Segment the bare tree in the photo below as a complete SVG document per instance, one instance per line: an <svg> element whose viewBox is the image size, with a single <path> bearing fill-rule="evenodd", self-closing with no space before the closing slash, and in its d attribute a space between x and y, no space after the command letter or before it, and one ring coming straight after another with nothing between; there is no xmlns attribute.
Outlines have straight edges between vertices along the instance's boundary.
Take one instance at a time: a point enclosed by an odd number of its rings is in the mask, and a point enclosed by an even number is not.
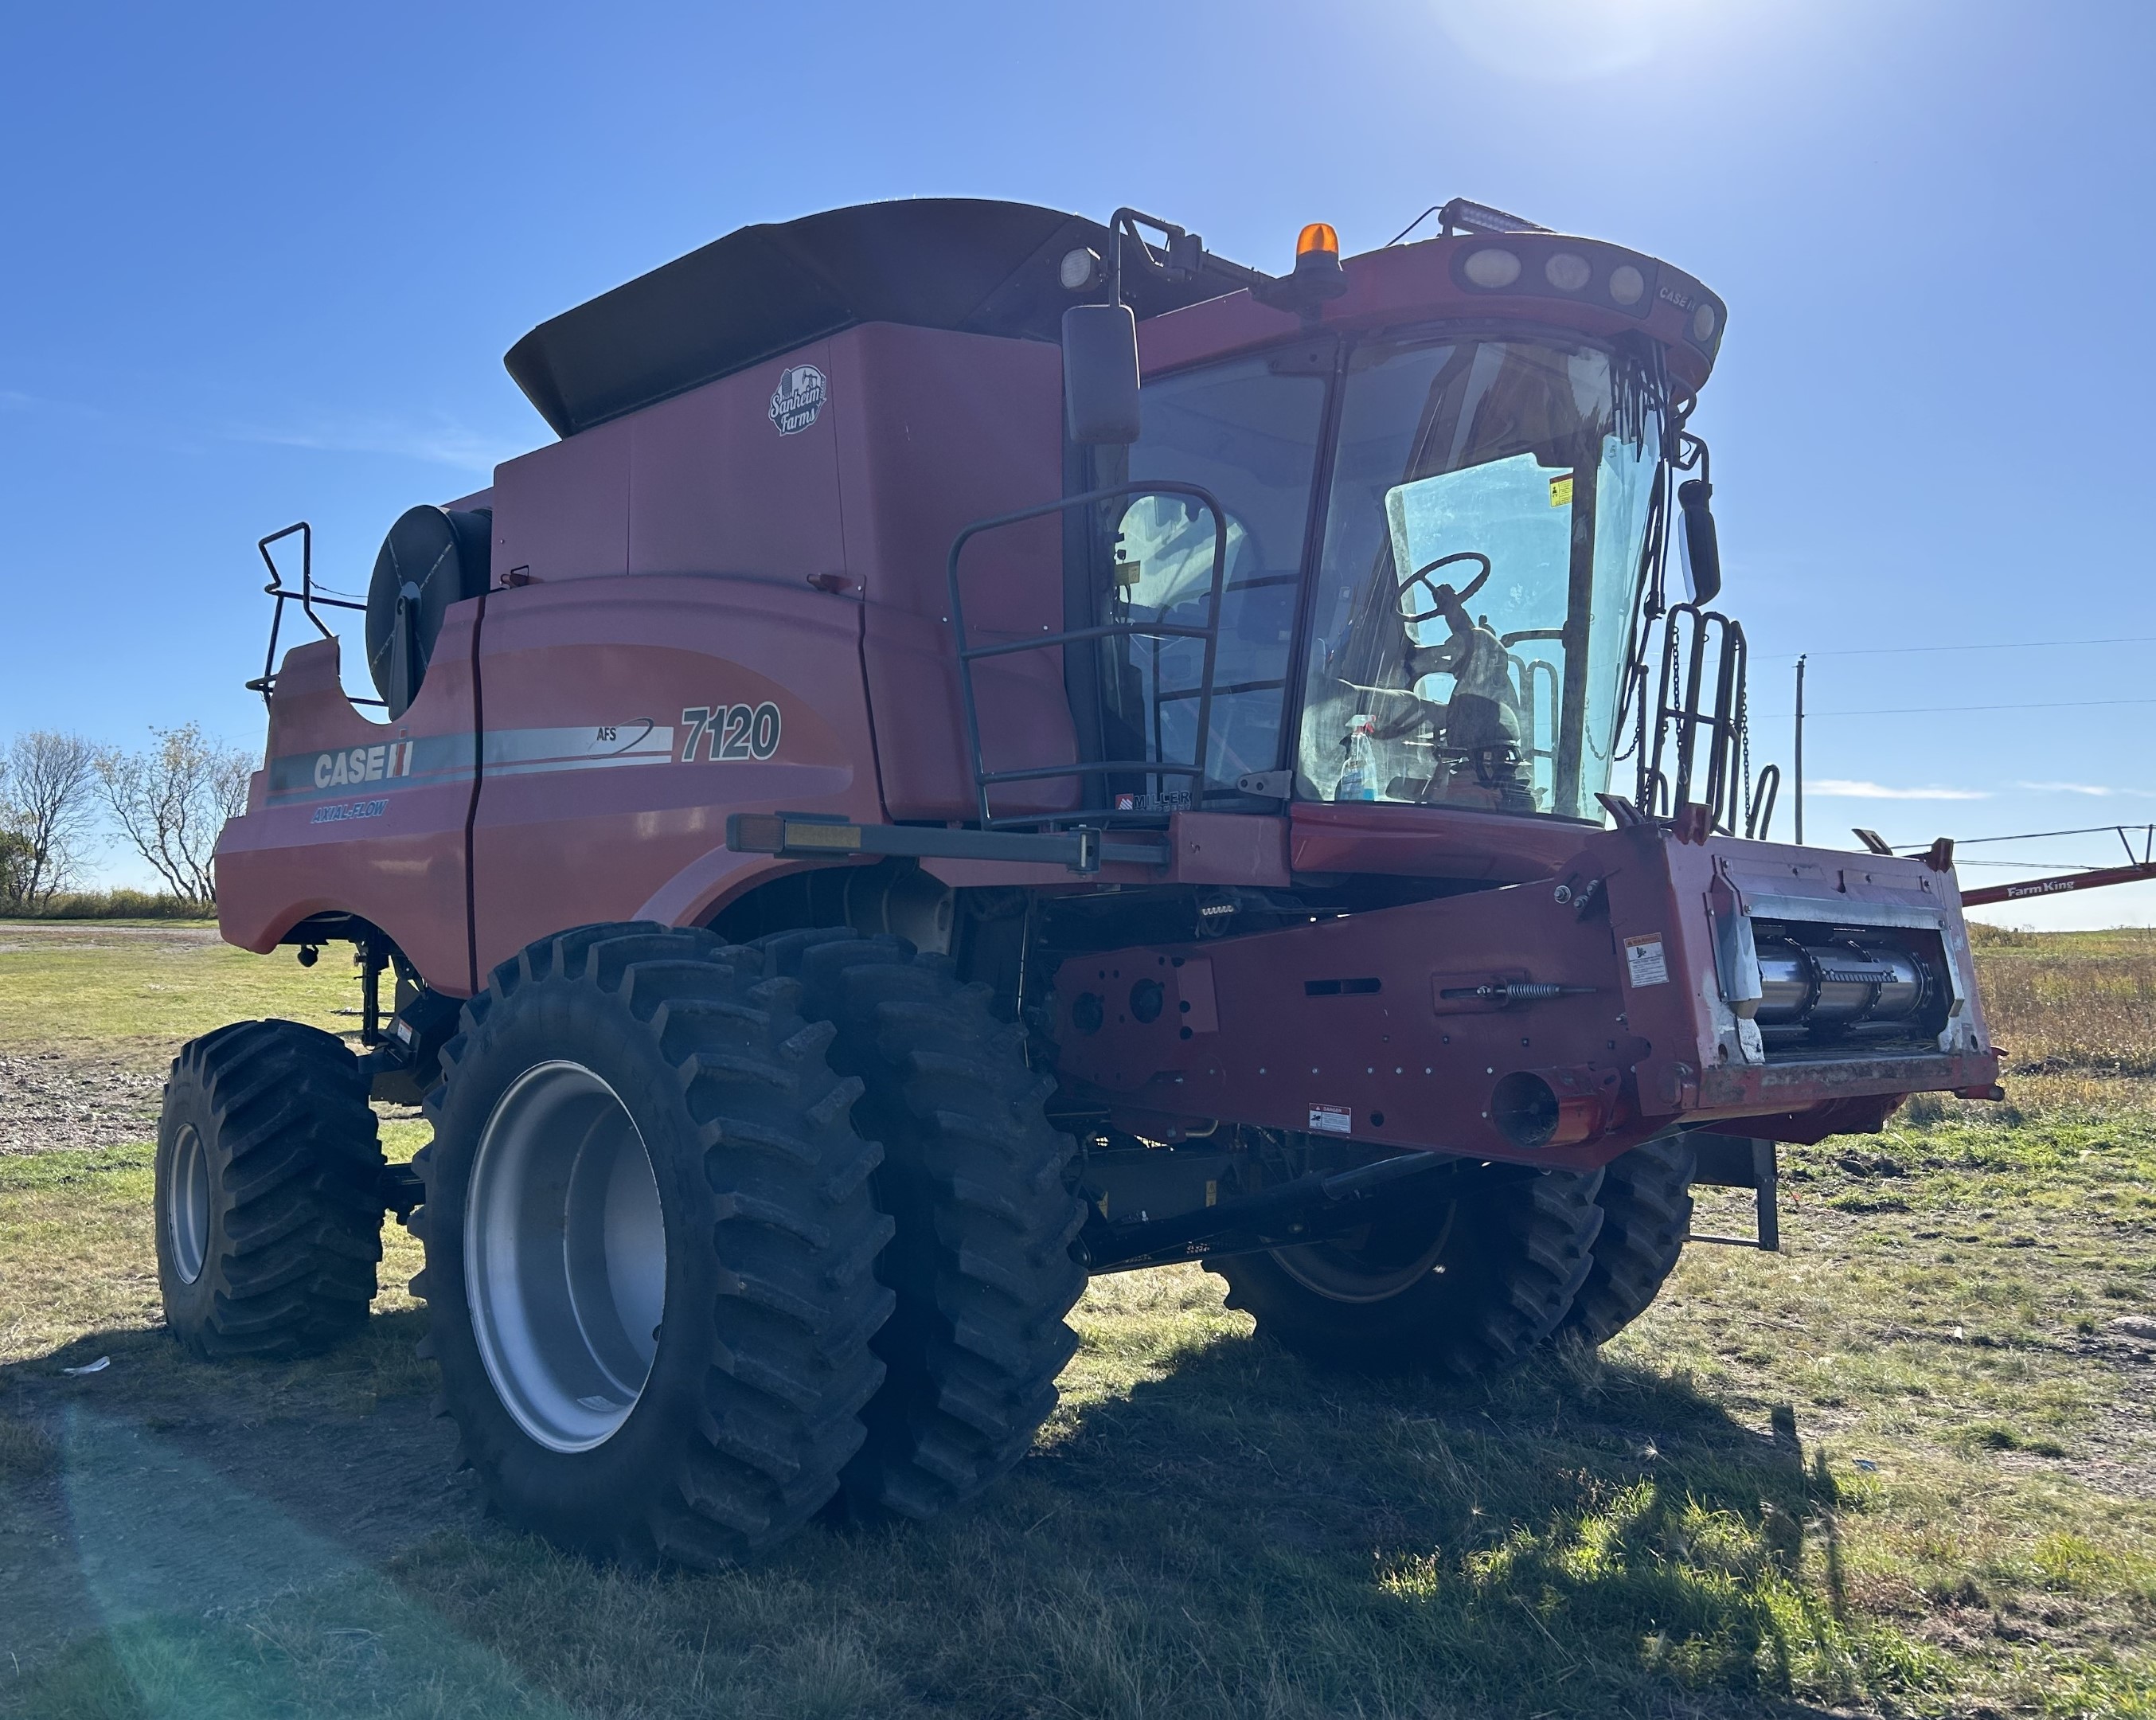
<svg viewBox="0 0 2156 1720"><path fill-rule="evenodd" d="M96 755L95 769L113 818L131 845L175 894L199 901L215 901L212 855L225 820L244 812L253 763L248 754L211 742L193 722L170 729L151 728L157 744L134 754L108 748Z"/></svg>
<svg viewBox="0 0 2156 1720"><path fill-rule="evenodd" d="M0 908L19 908L26 888L31 849L28 840L16 831L0 823Z"/></svg>
<svg viewBox="0 0 2156 1720"><path fill-rule="evenodd" d="M0 886L8 906L18 911L41 909L56 891L73 881L90 839L95 816L95 750L81 737L49 731L34 731L16 736L0 760L0 825L18 840L11 845L8 865L0 870Z"/></svg>

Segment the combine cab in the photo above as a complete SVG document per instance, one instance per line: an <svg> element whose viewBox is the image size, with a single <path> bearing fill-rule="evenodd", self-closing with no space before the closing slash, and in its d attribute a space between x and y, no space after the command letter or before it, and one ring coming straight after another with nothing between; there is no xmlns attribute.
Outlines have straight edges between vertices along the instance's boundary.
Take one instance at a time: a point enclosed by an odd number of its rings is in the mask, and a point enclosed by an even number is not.
<svg viewBox="0 0 2156 1720"><path fill-rule="evenodd" d="M424 1238L433 1353L470 1460L505 1513L574 1548L709 1564L753 1555L831 1504L921 1517L978 1492L1028 1450L1075 1342L1064 1320L1088 1272L1201 1260L1266 1332L1322 1361L1473 1376L1568 1332L1599 1343L1646 1307L1686 1240L1696 1179L1752 1186L1772 1246L1774 1143L1874 1127L1912 1091L1996 1091L1949 858L1827 853L1769 841L1774 773L1749 776L1741 630L1720 614L1706 448L1686 427L1724 331L1722 301L1670 264L1455 203L1439 238L1347 259L1318 226L1278 278L1223 261L1184 230L1126 209L1105 225L1024 205L922 200L746 229L551 321L511 351L509 369L561 439L500 465L490 489L397 521L362 607L372 701L354 701L311 572L270 582L323 635L264 663L268 757L217 857L223 935L252 951L352 943L367 988L362 1052L293 1023L241 1023L186 1047L168 1088L158 1157L159 1250L169 1323L203 1355L299 1353L366 1317L386 1210ZM435 1136L410 1169L383 1166L368 1096L424 1102ZM1681 536L1690 593L1666 570Z"/></svg>

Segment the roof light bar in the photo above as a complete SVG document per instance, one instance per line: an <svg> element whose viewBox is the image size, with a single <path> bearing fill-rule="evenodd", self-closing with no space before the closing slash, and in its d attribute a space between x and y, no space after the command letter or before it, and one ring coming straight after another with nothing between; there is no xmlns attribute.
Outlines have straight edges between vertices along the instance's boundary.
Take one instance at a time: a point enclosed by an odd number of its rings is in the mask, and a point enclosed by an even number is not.
<svg viewBox="0 0 2156 1720"><path fill-rule="evenodd" d="M1541 234L1554 230L1504 211L1463 198L1455 198L1445 204L1439 213L1441 228L1447 236L1456 231L1486 234Z"/></svg>

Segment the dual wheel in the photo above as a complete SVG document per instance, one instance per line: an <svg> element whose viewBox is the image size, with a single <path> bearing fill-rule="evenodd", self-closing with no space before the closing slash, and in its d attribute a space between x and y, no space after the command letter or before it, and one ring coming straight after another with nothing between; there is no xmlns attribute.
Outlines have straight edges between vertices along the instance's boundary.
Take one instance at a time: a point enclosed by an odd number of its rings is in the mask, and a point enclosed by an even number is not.
<svg viewBox="0 0 2156 1720"><path fill-rule="evenodd" d="M896 940L808 932L733 947L711 933L641 924L588 927L536 944L495 972L442 1056L446 1076L429 1101L436 1140L415 1159L426 1193L413 1225L425 1243L429 1338L465 1455L502 1514L568 1547L633 1559L729 1563L766 1550L829 1506L921 1517L975 1493L1019 1461L1055 1401L1055 1380L1076 1343L1063 1319L1084 1284L1067 1247L1082 1214L1063 1183L1069 1143L1044 1118L1045 1089L978 992Z"/></svg>
<svg viewBox="0 0 2156 1720"><path fill-rule="evenodd" d="M585 927L528 947L468 1004L427 1104L435 1139L414 1158L425 1194L411 1221L427 1259L412 1288L430 1303L428 1338L466 1461L502 1516L567 1546L629 1561L726 1564L760 1553L829 1507L924 1517L982 1489L1020 1460L1055 1402L1055 1380L1076 1343L1064 1318L1084 1284L1069 1250L1083 1210L1065 1184L1070 1141L1050 1127L1015 1030L993 1018L988 995L896 939L807 931L734 947L710 933L636 923ZM170 1323L199 1354L300 1353L321 1348L366 1317L379 1253L382 1159L358 1065L336 1039L291 1023L247 1023L189 1045L173 1071L158 1156L159 1241Z"/></svg>

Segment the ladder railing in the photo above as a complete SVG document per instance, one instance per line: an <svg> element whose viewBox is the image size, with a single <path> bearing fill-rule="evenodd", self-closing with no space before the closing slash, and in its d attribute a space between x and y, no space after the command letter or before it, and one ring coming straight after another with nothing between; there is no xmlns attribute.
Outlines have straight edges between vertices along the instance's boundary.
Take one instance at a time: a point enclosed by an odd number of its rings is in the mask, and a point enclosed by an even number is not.
<svg viewBox="0 0 2156 1720"><path fill-rule="evenodd" d="M982 829L1046 823L1132 821L1133 813L1099 807L997 816L991 807L993 791L1000 786L1067 778L1083 780L1133 775L1189 778L1202 789L1209 748L1214 677L1226 562L1227 533L1224 510L1211 492L1198 485L1167 481L1128 483L1096 490L968 524L954 539L947 563L951 619L956 646L961 708ZM974 645L967 633L960 577L960 559L968 544L982 534L1116 498L1141 495L1179 495L1196 501L1213 516L1214 549L1205 625L1148 619L1112 622L1026 639ZM1197 639L1204 644L1190 763L1158 758L1131 760L1080 758L1073 763L989 771L983 754L973 665L983 660L1054 649L1078 643L1123 638ZM1161 702L1161 688L1152 688L1154 704Z"/></svg>
<svg viewBox="0 0 2156 1720"><path fill-rule="evenodd" d="M1764 837L1779 786L1779 768L1768 765L1754 788L1747 767L1747 645L1742 627L1732 619L1693 602L1672 606L1664 619L1660 667L1654 684L1650 731L1640 753L1636 807L1648 816L1680 814L1687 804L1704 805L1712 829Z"/></svg>
<svg viewBox="0 0 2156 1720"><path fill-rule="evenodd" d="M295 600L324 639L337 637L316 612L316 605L365 614L367 603L316 589L311 578L311 526L304 520L258 540L258 551L272 577L263 590L274 598L272 623L262 676L246 681L245 689L260 693L267 704L270 701L276 680L276 656L285 603ZM270 547L296 533L300 537L301 571L300 585L296 588L285 585ZM379 699L352 699L353 705L381 706L385 702Z"/></svg>

